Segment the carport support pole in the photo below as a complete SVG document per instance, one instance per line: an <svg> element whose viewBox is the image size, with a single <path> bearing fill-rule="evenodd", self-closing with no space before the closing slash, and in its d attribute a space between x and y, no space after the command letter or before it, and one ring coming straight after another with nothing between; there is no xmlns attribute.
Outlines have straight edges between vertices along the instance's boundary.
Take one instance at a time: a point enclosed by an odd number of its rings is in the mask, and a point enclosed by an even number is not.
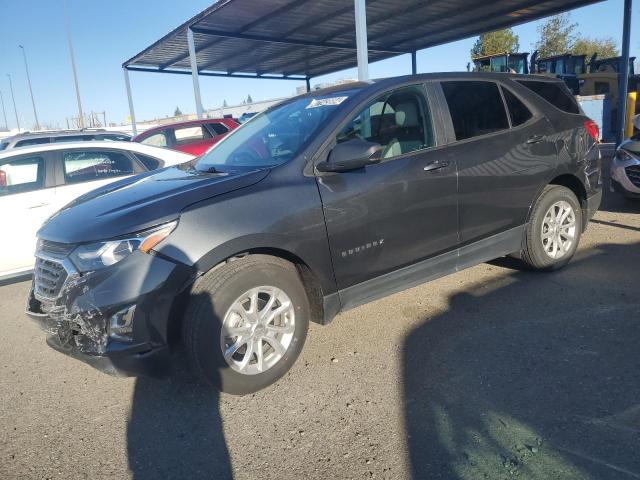
<svg viewBox="0 0 640 480"><path fill-rule="evenodd" d="M621 60L622 64L619 81L618 115L616 143L618 145L624 140L624 136L628 90L629 76L629 59L630 37L630 32L632 12L632 0L625 0L623 11L623 27L622 50L622 56Z"/></svg>
<svg viewBox="0 0 640 480"><path fill-rule="evenodd" d="M306 84L306 91L308 94L311 90L310 82L310 78L307 77L305 80Z"/></svg>
<svg viewBox="0 0 640 480"><path fill-rule="evenodd" d="M129 73L127 68L123 66L123 71L128 100L131 121L132 129L133 136L137 135L137 128L133 104L132 95L129 77Z"/></svg>
<svg viewBox="0 0 640 480"><path fill-rule="evenodd" d="M366 11L366 4L365 0L354 0L355 18L356 42L357 50L358 80L363 81L369 81L368 62L367 28Z"/></svg>
<svg viewBox="0 0 640 480"><path fill-rule="evenodd" d="M415 75L417 74L417 53L418 52L414 51L411 53L412 67L412 74Z"/></svg>
<svg viewBox="0 0 640 480"><path fill-rule="evenodd" d="M195 43L192 30L188 27L187 32L188 48L192 75L194 94L196 104L197 118L202 120L203 116L203 110L200 91Z"/></svg>

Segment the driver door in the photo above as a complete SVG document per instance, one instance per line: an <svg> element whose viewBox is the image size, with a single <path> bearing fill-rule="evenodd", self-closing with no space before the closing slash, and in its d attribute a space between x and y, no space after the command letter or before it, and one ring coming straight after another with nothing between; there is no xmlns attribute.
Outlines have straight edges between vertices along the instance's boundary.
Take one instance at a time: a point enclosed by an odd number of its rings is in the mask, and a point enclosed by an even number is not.
<svg viewBox="0 0 640 480"><path fill-rule="evenodd" d="M360 284L360 296L367 295L364 282L456 249L458 242L456 162L447 158L446 149L436 147L434 124L423 85L417 85L396 90L381 96L355 115L335 138L336 144L358 138L383 145L382 161L354 171L318 175L317 180L322 201L336 280L340 290ZM404 268L399 274L382 276L373 288L384 290L411 281L405 274L414 275Z"/></svg>

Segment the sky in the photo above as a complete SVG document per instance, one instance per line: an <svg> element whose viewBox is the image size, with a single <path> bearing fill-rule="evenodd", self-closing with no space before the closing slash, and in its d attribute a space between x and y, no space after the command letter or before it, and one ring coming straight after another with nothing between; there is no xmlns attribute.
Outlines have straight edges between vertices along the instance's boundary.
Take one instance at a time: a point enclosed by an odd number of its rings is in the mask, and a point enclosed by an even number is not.
<svg viewBox="0 0 640 480"><path fill-rule="evenodd" d="M122 123L129 115L121 63L211 4L213 0L108 0L68 0L70 29L73 43L83 108L85 112L106 112L107 122ZM9 128L15 128L16 123L7 74L11 74L19 120L22 127L34 125L34 118L20 44L25 47L37 110L40 123L55 127L66 127L66 118L77 115L77 106L66 34L63 0L0 0L0 91L3 95ZM195 112L191 76L130 72L136 117L139 121L172 115L177 106L184 113ZM202 99L205 109L219 107L225 99L229 105L241 103L250 94L254 101L291 95L302 82L273 80L236 79L200 77ZM622 16L623 0L609 0L572 11L570 17L572 22L578 23L578 32L589 37L612 37L620 44L622 33ZM465 71L474 37L418 52L418 72L451 71ZM412 73L409 54L371 64L370 77L375 78ZM520 51L534 51L539 21L515 27L514 31L520 38ZM633 9L630 55L640 57L640 0L636 0ZM312 84L357 77L355 68L312 79ZM0 127L5 119L0 115Z"/></svg>

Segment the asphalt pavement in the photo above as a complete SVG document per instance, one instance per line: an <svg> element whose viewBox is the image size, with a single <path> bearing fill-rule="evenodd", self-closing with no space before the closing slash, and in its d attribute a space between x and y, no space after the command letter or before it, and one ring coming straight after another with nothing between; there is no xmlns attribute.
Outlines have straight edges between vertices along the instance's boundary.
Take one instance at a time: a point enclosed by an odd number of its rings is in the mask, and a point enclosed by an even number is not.
<svg viewBox="0 0 640 480"><path fill-rule="evenodd" d="M484 264L341 314L330 326L312 325L303 353L289 374L268 389L246 397L223 395L199 385L182 366L167 380L113 378L47 348L43 334L23 313L29 282L0 286L0 479L226 479L440 478L447 479L640 479L640 203L630 204L607 192L603 207L586 231L574 260L563 270L552 273L523 272L515 262L504 259Z"/></svg>

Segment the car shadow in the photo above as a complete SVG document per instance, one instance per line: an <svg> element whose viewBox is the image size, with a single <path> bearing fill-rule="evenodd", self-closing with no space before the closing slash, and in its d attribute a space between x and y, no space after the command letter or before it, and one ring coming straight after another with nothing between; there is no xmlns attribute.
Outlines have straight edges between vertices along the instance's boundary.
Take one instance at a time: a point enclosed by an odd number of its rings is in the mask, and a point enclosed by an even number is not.
<svg viewBox="0 0 640 480"><path fill-rule="evenodd" d="M547 479L640 479L640 330L640 298L637 291L637 273L640 269L640 243L629 245L606 244L579 253L572 263L560 271L545 274L516 270L476 284L450 298L447 311L426 320L406 336L403 352L403 394L406 437L413 478L476 479L526 478Z"/></svg>
<svg viewBox="0 0 640 480"><path fill-rule="evenodd" d="M129 468L135 480L155 480L163 478L214 479L223 480L232 478L231 464L224 436L219 409L219 392L212 387L203 385L189 372L183 355L178 353L171 377L162 379L140 377L136 379L127 431L127 447ZM208 296L202 295L208 303L213 318L213 309Z"/></svg>

